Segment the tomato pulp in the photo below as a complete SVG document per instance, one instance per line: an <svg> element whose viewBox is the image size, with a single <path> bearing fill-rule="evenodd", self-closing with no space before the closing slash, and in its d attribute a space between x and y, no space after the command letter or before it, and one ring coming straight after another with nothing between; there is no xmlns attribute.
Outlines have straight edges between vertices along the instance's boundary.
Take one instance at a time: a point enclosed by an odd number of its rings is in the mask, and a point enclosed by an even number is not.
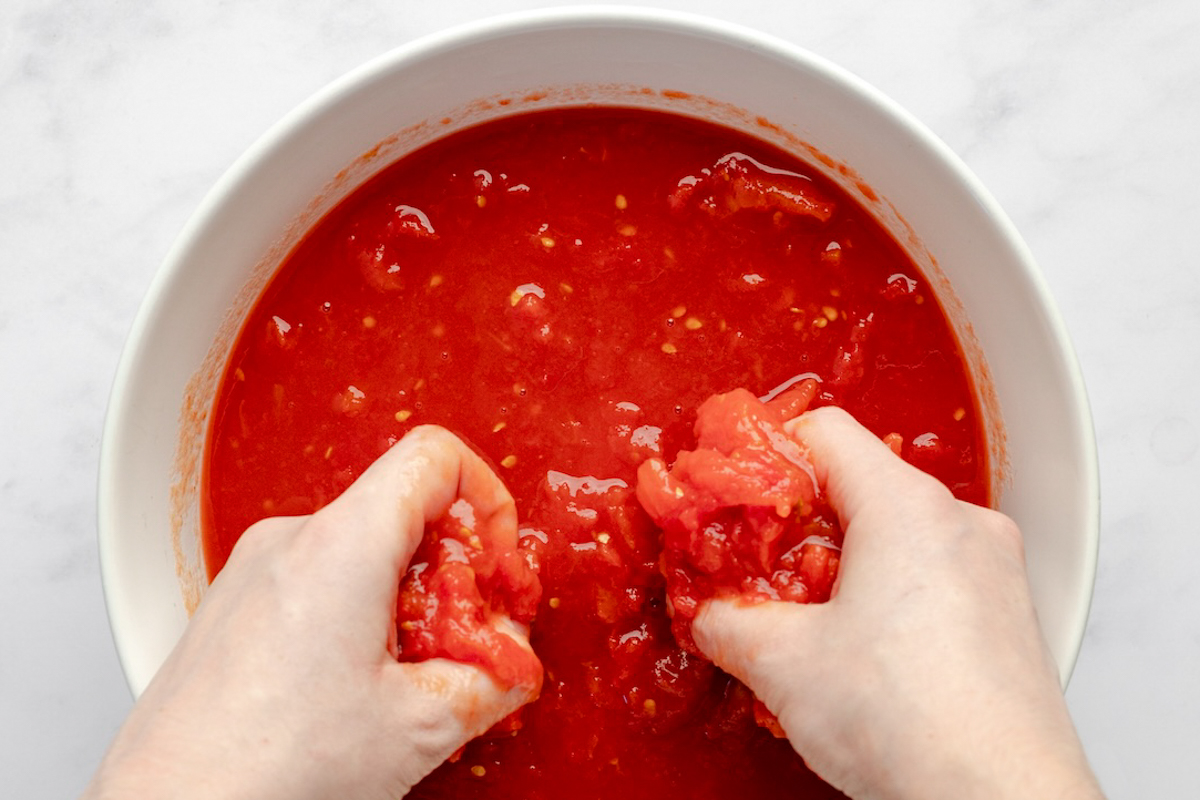
<svg viewBox="0 0 1200 800"><path fill-rule="evenodd" d="M838 796L806 769L789 745L755 724L752 694L672 636L662 564L663 537L635 497L638 467L652 457L670 464L681 450L694 449L696 410L708 396L741 387L768 400L803 384L813 387L811 405L840 404L879 435L898 434L903 457L938 477L962 500L988 501L987 465L979 410L960 348L925 278L885 231L851 199L796 158L739 132L665 113L615 108L578 108L517 115L454 134L401 160L351 195L313 229L283 264L244 325L219 390L205 466L203 537L209 573L219 571L241 531L264 515L312 513L336 495L414 424L439 423L456 432L489 458L517 501L522 548L539 564L542 592L530 639L546 670L541 697L522 714L521 727L480 738L418 786L412 796L513 798L810 797Z"/></svg>

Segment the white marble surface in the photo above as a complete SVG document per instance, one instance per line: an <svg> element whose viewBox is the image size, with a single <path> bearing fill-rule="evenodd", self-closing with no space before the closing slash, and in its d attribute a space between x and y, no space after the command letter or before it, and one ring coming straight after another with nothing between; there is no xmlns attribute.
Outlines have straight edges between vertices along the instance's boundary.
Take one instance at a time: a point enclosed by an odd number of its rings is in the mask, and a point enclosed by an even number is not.
<svg viewBox="0 0 1200 800"><path fill-rule="evenodd" d="M1076 343L1095 411L1103 480L1103 546L1091 622L1067 699L1109 797L1195 797L1200 776L1200 532L1188 505L1200 485L1200 279L1194 234L1200 226L1200 6L1191 0L1008 0L851 0L847 2L664 2L658 4L700 12L770 31L842 63L908 107L965 158L1006 208L1038 257ZM237 3L82 0L3 0L0 11L0 669L0 795L15 798L65 797L79 792L131 703L108 632L98 572L94 492L102 415L120 348L142 294L179 228L217 177L270 124L325 82L386 49L426 33L490 13L540 4L510 1L431 3L259 0Z"/></svg>

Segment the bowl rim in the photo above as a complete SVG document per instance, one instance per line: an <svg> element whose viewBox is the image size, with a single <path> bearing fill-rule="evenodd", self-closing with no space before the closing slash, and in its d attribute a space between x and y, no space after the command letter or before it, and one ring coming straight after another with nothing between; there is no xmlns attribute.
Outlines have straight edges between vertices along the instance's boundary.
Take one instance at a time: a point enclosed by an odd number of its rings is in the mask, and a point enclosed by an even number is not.
<svg viewBox="0 0 1200 800"><path fill-rule="evenodd" d="M142 366L144 343L171 287L180 280L181 264L224 201L249 177L254 165L335 104L347 92L378 75L445 52L510 35L564 28L629 27L710 37L794 63L856 94L907 132L949 170L976 199L1012 248L1019 275L1046 316L1050 336L1068 385L1082 471L1080 494L1086 499L1083 563L1085 582L1068 615L1073 638L1067 645L1067 661L1058 665L1061 683L1065 688L1077 662L1094 593L1099 546L1099 468L1093 420L1076 351L1048 285L1023 238L989 191L952 149L902 106L850 71L801 46L745 26L690 12L626 6L589 5L517 11L470 21L413 39L370 59L317 90L272 125L239 156L208 191L188 219L152 277L123 344L108 401L101 441L97 487L97 516L100 571L111 632L122 669L135 696L140 694L153 675L141 675L131 662L131 643L139 634L129 621L113 611L120 588L117 548L120 526L113 507L123 442L129 428L137 425L137 410L131 406L131 385Z"/></svg>

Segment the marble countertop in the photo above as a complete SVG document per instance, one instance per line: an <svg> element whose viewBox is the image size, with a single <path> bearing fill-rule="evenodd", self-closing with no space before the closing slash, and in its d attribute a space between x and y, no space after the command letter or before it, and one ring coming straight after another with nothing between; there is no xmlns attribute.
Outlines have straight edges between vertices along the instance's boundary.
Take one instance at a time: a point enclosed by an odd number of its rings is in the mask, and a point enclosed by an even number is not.
<svg viewBox="0 0 1200 800"><path fill-rule="evenodd" d="M1200 481L1200 278L1192 232L1200 228L1200 6L1190 0L1097 3L1086 0L925 0L824 2L662 2L657 5L700 12L774 33L843 64L910 109L967 161L1010 214L1039 260L1076 344L1093 404L1102 470L1102 545L1091 620L1067 698L1095 767L1111 798L1193 796L1200 779L1200 531L1187 506ZM97 560L95 484L103 414L119 351L150 277L200 198L243 150L291 107L343 72L399 43L486 14L542 4L502 0L417 4L313 0L218 3L7 0L0 8L0 618L0 783L14 799L68 797L80 791L131 704L105 617Z"/></svg>

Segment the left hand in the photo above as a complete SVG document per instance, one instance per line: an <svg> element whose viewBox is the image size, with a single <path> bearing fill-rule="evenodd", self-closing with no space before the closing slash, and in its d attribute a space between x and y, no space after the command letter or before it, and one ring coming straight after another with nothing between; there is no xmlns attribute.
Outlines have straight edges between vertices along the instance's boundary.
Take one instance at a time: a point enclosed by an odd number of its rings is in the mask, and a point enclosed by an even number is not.
<svg viewBox="0 0 1200 800"><path fill-rule="evenodd" d="M266 519L245 532L182 637L122 728L84 797L260 798L398 798L464 744L536 696L539 686L517 686L505 692L478 667L437 659L415 664L396 661L395 614L398 584L428 524L460 497L474 506L477 520L516 533L516 507L502 483L478 456L445 429L427 426L415 429L376 462L337 500L311 516ZM528 648L525 633L508 624L504 630Z"/></svg>

